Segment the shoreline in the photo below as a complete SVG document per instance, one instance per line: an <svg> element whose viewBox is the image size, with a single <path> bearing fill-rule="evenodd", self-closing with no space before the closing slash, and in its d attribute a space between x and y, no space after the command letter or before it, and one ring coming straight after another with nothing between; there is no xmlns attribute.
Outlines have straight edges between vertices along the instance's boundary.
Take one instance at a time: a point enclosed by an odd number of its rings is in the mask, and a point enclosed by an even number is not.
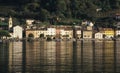
<svg viewBox="0 0 120 73"><path fill-rule="evenodd" d="M16 41L29 41L27 42L34 41L57 41L55 42L64 41L74 41L72 42L79 41L120 41L120 38L112 39L100 39L88 38L90 39L86 38L76 39L71 38L73 39L53 39L49 40L43 39L29 39L31 40L24 38L22 39L0 39L0 42L5 42L14 41L18 42Z"/></svg>

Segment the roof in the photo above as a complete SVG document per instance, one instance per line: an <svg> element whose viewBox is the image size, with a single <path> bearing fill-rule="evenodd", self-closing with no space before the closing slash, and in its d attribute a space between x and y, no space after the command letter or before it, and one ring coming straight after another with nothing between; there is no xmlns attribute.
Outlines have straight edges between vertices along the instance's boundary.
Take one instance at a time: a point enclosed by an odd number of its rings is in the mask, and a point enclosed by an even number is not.
<svg viewBox="0 0 120 73"><path fill-rule="evenodd" d="M8 24L9 23L1 22L0 21L0 26L7 26Z"/></svg>
<svg viewBox="0 0 120 73"><path fill-rule="evenodd" d="M17 25L13 27L20 27L23 28L21 26Z"/></svg>
<svg viewBox="0 0 120 73"><path fill-rule="evenodd" d="M111 28L103 28L104 31L113 31L113 29Z"/></svg>

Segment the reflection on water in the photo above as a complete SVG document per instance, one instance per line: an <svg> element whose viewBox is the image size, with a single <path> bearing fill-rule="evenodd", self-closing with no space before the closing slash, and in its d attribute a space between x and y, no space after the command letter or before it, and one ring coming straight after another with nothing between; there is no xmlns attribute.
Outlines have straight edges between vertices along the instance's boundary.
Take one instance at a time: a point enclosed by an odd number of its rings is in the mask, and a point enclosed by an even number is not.
<svg viewBox="0 0 120 73"><path fill-rule="evenodd" d="M120 57L119 59L120 53L120 41L79 41L75 42L69 41L64 41L58 42L52 41L46 42L48 41L29 42L28 42L22 41L24 42L14 42L4 43L0 43L0 73L120 73Z"/></svg>

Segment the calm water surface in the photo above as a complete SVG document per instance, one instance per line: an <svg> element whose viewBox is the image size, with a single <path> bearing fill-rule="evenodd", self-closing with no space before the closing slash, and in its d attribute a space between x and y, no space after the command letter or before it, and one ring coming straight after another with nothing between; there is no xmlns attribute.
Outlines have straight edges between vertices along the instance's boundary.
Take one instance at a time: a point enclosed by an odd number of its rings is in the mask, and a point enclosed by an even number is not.
<svg viewBox="0 0 120 73"><path fill-rule="evenodd" d="M77 42L67 41L56 42L54 41L42 41L32 42L28 42L22 41L24 42L14 42L4 43L0 43L0 73L120 73L120 41L75 41Z"/></svg>

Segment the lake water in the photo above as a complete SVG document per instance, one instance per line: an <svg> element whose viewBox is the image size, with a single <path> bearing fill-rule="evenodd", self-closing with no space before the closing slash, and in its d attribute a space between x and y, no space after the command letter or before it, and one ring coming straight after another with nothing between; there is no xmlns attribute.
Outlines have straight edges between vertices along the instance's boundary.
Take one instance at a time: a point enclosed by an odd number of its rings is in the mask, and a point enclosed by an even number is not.
<svg viewBox="0 0 120 73"><path fill-rule="evenodd" d="M58 42L52 41L46 41L28 42L24 42L26 41L20 42L12 42L4 43L0 43L0 73L120 73L120 41L78 41L74 42L70 41L62 41Z"/></svg>

